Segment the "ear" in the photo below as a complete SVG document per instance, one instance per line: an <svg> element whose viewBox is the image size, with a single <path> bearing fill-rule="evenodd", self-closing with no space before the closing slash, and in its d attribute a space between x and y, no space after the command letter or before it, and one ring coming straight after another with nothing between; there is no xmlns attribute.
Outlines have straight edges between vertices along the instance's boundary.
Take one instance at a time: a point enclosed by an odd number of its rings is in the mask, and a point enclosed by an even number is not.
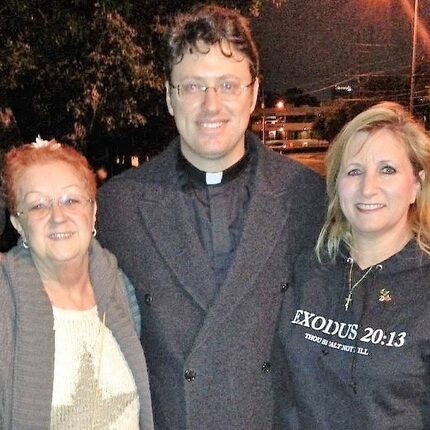
<svg viewBox="0 0 430 430"><path fill-rule="evenodd" d="M93 209L93 229L96 223L97 206L97 204L98 203L94 202Z"/></svg>
<svg viewBox="0 0 430 430"><path fill-rule="evenodd" d="M23 239L24 240L26 240L25 236L24 231L20 222L19 218L14 215L10 215L10 220L13 226L19 234Z"/></svg>
<svg viewBox="0 0 430 430"><path fill-rule="evenodd" d="M165 82L166 96L166 101L168 109L169 112L171 116L174 116L174 112L172 104L171 95L171 89L170 85L168 81Z"/></svg>
<svg viewBox="0 0 430 430"><path fill-rule="evenodd" d="M259 80L260 79L256 78L252 87L253 94L253 98L251 107L250 112L251 113L253 112L256 106L257 101L258 97L259 89Z"/></svg>
<svg viewBox="0 0 430 430"><path fill-rule="evenodd" d="M414 195L411 202L409 203L411 204L415 203L422 188L422 184L423 184L426 178L425 172L424 170L420 170L418 173L416 183L416 187Z"/></svg>

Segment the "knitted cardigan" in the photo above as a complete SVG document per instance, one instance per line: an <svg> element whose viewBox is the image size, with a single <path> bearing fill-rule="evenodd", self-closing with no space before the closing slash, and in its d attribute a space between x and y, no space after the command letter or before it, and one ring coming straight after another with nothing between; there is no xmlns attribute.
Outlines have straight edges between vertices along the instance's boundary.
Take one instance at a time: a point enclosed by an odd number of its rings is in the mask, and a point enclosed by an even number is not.
<svg viewBox="0 0 430 430"><path fill-rule="evenodd" d="M53 315L51 303L43 288L41 280L28 250L18 245L6 254L1 266L0 277L0 429L9 430L46 430L50 428L50 420L54 367L55 336L53 329ZM119 273L116 258L101 246L93 239L90 246L89 257L89 271L99 315L105 313L107 326L118 343L135 380L140 402L140 429L153 430L152 411L147 371L145 359L133 322L123 278Z"/></svg>

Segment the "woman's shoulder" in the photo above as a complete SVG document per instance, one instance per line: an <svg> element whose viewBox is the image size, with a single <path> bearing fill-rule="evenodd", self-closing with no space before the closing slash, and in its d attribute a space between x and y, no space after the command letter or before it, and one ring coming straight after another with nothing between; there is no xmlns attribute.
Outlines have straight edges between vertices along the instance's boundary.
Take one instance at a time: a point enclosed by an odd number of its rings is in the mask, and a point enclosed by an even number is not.
<svg viewBox="0 0 430 430"><path fill-rule="evenodd" d="M21 253L19 247L15 246L10 250L2 255L2 258L0 264L0 301L6 297L11 295L11 278L15 269L17 261L19 261L21 257Z"/></svg>
<svg viewBox="0 0 430 430"><path fill-rule="evenodd" d="M0 332L3 334L0 336L3 340L4 330L5 326L10 323L13 318L14 313L13 294L11 285L7 271L6 260L6 254L0 264L0 316L1 314L0 323Z"/></svg>
<svg viewBox="0 0 430 430"><path fill-rule="evenodd" d="M295 262L290 294L294 296L296 300L302 301L303 300L318 301L320 296L324 297L331 294L337 287L343 278L345 265L341 256L333 261L326 259L319 260L317 256L314 248L308 248L302 250Z"/></svg>
<svg viewBox="0 0 430 430"><path fill-rule="evenodd" d="M341 252L333 261L328 255L323 254L318 257L316 251L314 247L304 247L301 251L295 261L294 269L295 273L320 272L330 272L337 269L345 258Z"/></svg>

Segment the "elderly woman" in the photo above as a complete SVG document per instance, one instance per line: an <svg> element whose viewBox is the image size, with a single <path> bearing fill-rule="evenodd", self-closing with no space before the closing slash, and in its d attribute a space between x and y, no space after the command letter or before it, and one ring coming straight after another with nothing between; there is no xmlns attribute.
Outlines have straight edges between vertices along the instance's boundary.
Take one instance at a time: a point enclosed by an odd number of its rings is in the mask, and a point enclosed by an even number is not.
<svg viewBox="0 0 430 430"><path fill-rule="evenodd" d="M0 268L0 428L9 430L64 429L153 429L152 414L146 365L130 306L127 291L132 291L123 274L119 271L115 257L101 247L95 239L96 186L95 177L85 158L69 146L38 140L34 143L12 149L6 154L3 172L5 195L12 223L21 236L20 244L7 253Z"/></svg>
<svg viewBox="0 0 430 430"><path fill-rule="evenodd" d="M364 111L344 127L331 146L327 158L327 187L329 202L326 220L314 251L305 252L297 261L294 276L284 302L279 331L283 351L293 399L277 405L287 422L279 428L328 430L369 429L402 429L415 430L430 429L430 140L421 126L398 104L384 102Z"/></svg>

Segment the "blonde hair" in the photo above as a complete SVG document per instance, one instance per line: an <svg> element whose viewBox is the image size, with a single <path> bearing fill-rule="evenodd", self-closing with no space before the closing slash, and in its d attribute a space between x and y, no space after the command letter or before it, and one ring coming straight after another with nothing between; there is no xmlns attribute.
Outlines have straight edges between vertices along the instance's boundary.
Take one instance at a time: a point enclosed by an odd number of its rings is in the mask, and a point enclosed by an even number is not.
<svg viewBox="0 0 430 430"><path fill-rule="evenodd" d="M315 249L318 258L321 262L325 254L331 262L338 255L341 243L345 243L347 247L351 249L352 241L351 227L341 209L337 187L338 176L344 154L349 150L352 139L360 132L372 133L383 128L392 132L405 146L411 163L421 185L421 189L417 196L416 202L410 207L408 217L409 224L420 248L426 253L430 255L430 139L425 130L401 105L391 102L383 102L369 108L358 115L344 126L331 145L326 156L326 187L328 198L328 205L325 222L319 235ZM420 171L424 172L424 177L417 176Z"/></svg>

